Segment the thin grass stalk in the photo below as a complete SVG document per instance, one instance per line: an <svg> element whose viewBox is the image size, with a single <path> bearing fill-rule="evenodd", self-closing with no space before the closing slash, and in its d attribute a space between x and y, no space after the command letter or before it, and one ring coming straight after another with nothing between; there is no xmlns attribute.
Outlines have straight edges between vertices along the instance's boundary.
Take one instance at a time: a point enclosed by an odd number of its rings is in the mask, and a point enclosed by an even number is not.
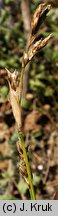
<svg viewBox="0 0 58 216"><path fill-rule="evenodd" d="M36 198L35 199L35 194L33 184L31 171L28 159L26 150L25 145L23 134L22 132L19 132L20 140L22 147L24 159L26 166L27 173L28 175L28 184L29 182L28 186L29 184L29 189L31 200L35 200Z"/></svg>
<svg viewBox="0 0 58 216"><path fill-rule="evenodd" d="M26 151L24 139L22 131L19 131L19 135L22 148L23 152L24 160L26 165L26 169L28 176L28 184L29 182L28 186L29 184L29 189L31 200L35 200L36 199L35 196L35 191L34 190L32 176L31 171L28 159L27 152ZM19 83L19 87L20 101L20 107L21 105L21 97L23 85L23 78L25 70L24 64L22 62L22 70Z"/></svg>

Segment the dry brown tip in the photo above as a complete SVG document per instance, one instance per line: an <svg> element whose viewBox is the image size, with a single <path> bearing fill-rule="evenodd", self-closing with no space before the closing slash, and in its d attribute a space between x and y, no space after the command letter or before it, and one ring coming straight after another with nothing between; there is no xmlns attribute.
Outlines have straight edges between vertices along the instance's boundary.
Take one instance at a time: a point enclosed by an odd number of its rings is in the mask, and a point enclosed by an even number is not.
<svg viewBox="0 0 58 216"><path fill-rule="evenodd" d="M32 35L35 34L37 34L35 33L39 30L38 29L43 21L46 17L47 14L51 8L51 7L50 3L49 5L47 5L44 3L42 4L40 4L36 10L33 16L32 22L31 23L31 27Z"/></svg>
<svg viewBox="0 0 58 216"><path fill-rule="evenodd" d="M8 80L12 87L12 88L16 90L18 77L18 73L19 72L15 71L12 73L6 68L5 68L7 72L8 76Z"/></svg>

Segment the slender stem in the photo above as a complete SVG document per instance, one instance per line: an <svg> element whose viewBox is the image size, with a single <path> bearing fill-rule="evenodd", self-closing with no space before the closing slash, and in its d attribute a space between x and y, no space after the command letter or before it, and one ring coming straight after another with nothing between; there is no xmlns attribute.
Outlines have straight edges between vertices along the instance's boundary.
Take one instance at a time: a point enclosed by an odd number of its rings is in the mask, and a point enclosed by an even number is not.
<svg viewBox="0 0 58 216"><path fill-rule="evenodd" d="M32 176L29 163L27 154L25 146L24 139L22 131L20 131L19 134L22 147L24 159L26 165L27 175L28 173L29 186L30 196L32 200L33 200L37 199L35 198L35 194L33 185ZM23 62L22 63L22 70L20 78L19 87L18 91L20 92L18 92L19 94L20 106L21 104L21 99L23 84L23 77L25 70L25 68Z"/></svg>
<svg viewBox="0 0 58 216"><path fill-rule="evenodd" d="M33 200L37 199L35 198L35 194L33 185L31 172L28 159L26 150L24 140L23 133L21 131L20 134L19 134L22 147L24 158L26 166L27 174L28 174L29 186L30 195L32 200Z"/></svg>
<svg viewBox="0 0 58 216"><path fill-rule="evenodd" d="M19 99L20 105L21 103L21 99L23 86L23 77L25 70L25 68L22 62L22 69L20 77L19 86L18 87Z"/></svg>

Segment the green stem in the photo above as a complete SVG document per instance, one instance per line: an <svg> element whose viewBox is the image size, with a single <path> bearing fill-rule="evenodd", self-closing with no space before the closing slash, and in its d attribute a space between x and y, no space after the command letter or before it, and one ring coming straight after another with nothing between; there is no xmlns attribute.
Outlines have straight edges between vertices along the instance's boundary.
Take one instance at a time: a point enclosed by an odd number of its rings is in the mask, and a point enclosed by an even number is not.
<svg viewBox="0 0 58 216"><path fill-rule="evenodd" d="M18 89L19 93L19 101L21 105L21 98L23 86L23 77L25 70L25 68L22 63L22 69L19 82L19 91Z"/></svg>
<svg viewBox="0 0 58 216"><path fill-rule="evenodd" d="M31 200L35 200L36 198L35 199L35 194L33 185L31 172L28 159L26 150L24 140L23 133L21 131L20 134L19 134L22 147L24 158L26 166L26 168L28 176L29 184L29 188L31 199Z"/></svg>
<svg viewBox="0 0 58 216"><path fill-rule="evenodd" d="M26 168L28 176L29 184L29 188L31 199L31 200L35 200L36 198L35 199L35 194L33 185L31 172L28 159L26 150L24 140L23 133L21 132L19 132L20 139L22 147L24 159L26 166ZM19 87L19 91L20 97L19 95L20 99L19 97L20 101L20 105L21 103L21 97L23 85L23 77L25 70L25 68L23 62L22 63L22 70L20 78Z"/></svg>

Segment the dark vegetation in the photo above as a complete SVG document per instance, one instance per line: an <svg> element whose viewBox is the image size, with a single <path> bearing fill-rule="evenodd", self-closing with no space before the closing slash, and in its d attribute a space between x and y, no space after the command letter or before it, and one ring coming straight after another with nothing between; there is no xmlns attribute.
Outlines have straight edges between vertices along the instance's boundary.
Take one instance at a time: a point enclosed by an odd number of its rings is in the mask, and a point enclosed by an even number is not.
<svg viewBox="0 0 58 216"><path fill-rule="evenodd" d="M58 25L57 27L58 19L58 7L57 9L58 4L54 3L51 10L46 18L45 23L40 26L39 33L40 36L48 36L48 33L52 33L52 37L48 43L48 45L41 50L33 59L28 66L27 70L28 76L26 74L24 81L23 86L26 85L23 92L24 97L22 100L22 112L23 118L22 122L24 134L25 144L26 142L27 150L29 155L29 159L33 175L33 181L36 193L36 199L53 199L55 191L57 190L58 184L57 165L58 167L58 145L57 147L58 139L58 103L57 105L58 97L58 45ZM26 31L23 19L22 6L20 0L15 1L13 0L0 0L0 9L1 13L0 22L0 199L29 199L29 194L28 187L24 179L24 170L20 172L19 165L19 157L16 145L18 138L18 134L10 103L9 100L9 92L8 79L7 74L5 68L6 67L13 72L16 68L20 75L21 70L22 56L27 43L30 32L30 26L29 24L28 32ZM26 11L30 11L30 18L28 15L28 19L31 19L31 16L34 12L38 4L45 1L34 0L30 0L30 4L26 4ZM21 172L23 172L23 177L22 179ZM50 3L51 1L47 1Z"/></svg>

